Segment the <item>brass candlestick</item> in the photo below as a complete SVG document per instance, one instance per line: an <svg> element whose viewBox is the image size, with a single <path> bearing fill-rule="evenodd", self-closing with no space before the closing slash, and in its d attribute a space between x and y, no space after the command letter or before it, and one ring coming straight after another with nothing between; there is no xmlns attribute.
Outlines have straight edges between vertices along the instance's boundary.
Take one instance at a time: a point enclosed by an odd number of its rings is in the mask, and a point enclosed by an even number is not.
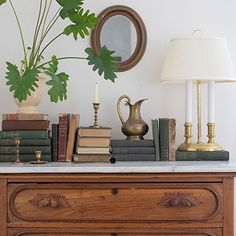
<svg viewBox="0 0 236 236"><path fill-rule="evenodd" d="M35 151L35 154L36 162L40 163L41 162L42 152L40 151Z"/></svg>
<svg viewBox="0 0 236 236"><path fill-rule="evenodd" d="M98 112L100 104L101 103L93 103L94 113L94 123L92 127L95 128L100 128L99 124L98 123Z"/></svg>
<svg viewBox="0 0 236 236"><path fill-rule="evenodd" d="M17 164L21 163L20 158L20 153L19 146L21 142L21 139L19 137L15 137L14 139L16 147L16 159L15 163Z"/></svg>

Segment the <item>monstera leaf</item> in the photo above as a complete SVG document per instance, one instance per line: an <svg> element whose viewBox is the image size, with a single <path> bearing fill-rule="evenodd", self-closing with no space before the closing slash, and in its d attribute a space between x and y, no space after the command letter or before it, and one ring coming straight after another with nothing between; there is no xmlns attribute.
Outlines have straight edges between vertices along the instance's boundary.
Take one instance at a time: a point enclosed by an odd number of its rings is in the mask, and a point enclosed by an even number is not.
<svg viewBox="0 0 236 236"><path fill-rule="evenodd" d="M39 73L39 70L35 69L36 68L30 69L29 68L21 75L16 65L14 65L9 62L7 62L7 73L6 77L7 81L6 85L10 86L10 91L14 93L14 97L20 101L21 102L26 99L28 98L26 97L31 95L31 91L35 91L35 87L38 87L37 82L38 81L37 77Z"/></svg>
<svg viewBox="0 0 236 236"><path fill-rule="evenodd" d="M0 0L0 6L5 3L6 3L7 0Z"/></svg>
<svg viewBox="0 0 236 236"><path fill-rule="evenodd" d="M105 45L104 47L102 47L99 55L96 55L94 51L90 48L88 48L84 51L88 54L87 60L89 65L93 65L93 71L99 70L98 71L98 73L101 77L102 73L103 75L106 80L111 80L113 83L117 77L117 76L115 73L116 70L117 72L117 62L115 57L111 55L115 54L114 53L113 51L109 51Z"/></svg>
<svg viewBox="0 0 236 236"><path fill-rule="evenodd" d="M84 1L85 0L55 0L59 3L58 4L62 6L62 11L61 9L60 14L61 18L65 19L67 17L71 14L73 14L77 12L81 9L81 5L83 5Z"/></svg>
<svg viewBox="0 0 236 236"><path fill-rule="evenodd" d="M94 13L90 14L89 10L88 9L85 13L83 9L81 9L78 13L72 14L69 17L69 19L75 24L72 24L68 26L64 29L64 34L68 35L73 34L73 35L76 41L78 38L78 33L82 39L89 35L90 31L89 33L90 30L95 28L97 21L97 19Z"/></svg>
<svg viewBox="0 0 236 236"><path fill-rule="evenodd" d="M54 57L53 55L52 60L49 64L49 68L47 68L45 72L51 79L52 80L47 81L46 84L51 87L48 93L50 97L51 102L55 102L56 103L60 100L62 101L67 99L67 82L69 78L69 76L65 73L57 73L58 71L58 61L55 55Z"/></svg>

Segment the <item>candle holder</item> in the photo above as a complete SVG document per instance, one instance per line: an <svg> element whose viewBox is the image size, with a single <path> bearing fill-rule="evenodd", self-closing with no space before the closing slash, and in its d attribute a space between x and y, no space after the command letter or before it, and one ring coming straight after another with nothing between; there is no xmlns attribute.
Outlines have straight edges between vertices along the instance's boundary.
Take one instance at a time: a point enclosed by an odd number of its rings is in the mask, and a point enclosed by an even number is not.
<svg viewBox="0 0 236 236"><path fill-rule="evenodd" d="M36 164L42 165L40 164L45 164L48 162L46 161L41 160L42 156L42 151L35 151L35 158L36 160L35 161L31 161L30 164L35 164L38 165Z"/></svg>
<svg viewBox="0 0 236 236"><path fill-rule="evenodd" d="M101 103L93 103L94 115L94 122L93 126L90 127L95 128L100 128L101 127L98 123L98 112L100 104Z"/></svg>
<svg viewBox="0 0 236 236"><path fill-rule="evenodd" d="M15 164L19 164L23 162L20 161L20 153L19 146L21 142L21 139L19 137L15 137L14 139L16 147L16 159Z"/></svg>

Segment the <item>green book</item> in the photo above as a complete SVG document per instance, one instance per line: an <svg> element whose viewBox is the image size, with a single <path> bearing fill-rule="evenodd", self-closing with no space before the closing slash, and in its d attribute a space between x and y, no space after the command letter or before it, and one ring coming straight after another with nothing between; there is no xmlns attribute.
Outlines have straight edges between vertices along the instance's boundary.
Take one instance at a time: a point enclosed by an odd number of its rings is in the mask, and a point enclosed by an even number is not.
<svg viewBox="0 0 236 236"><path fill-rule="evenodd" d="M163 161L168 161L169 157L169 119L164 118L160 118L162 119L159 119L159 130L160 148L160 160Z"/></svg>
<svg viewBox="0 0 236 236"><path fill-rule="evenodd" d="M47 138L43 139L21 139L20 144L20 146L50 146L51 144L51 140L50 138ZM14 139L0 139L0 146L15 146L15 143Z"/></svg>
<svg viewBox="0 0 236 236"><path fill-rule="evenodd" d="M230 152L222 150L224 151L198 151L194 152L194 151L189 152L185 151L176 151L176 161L228 161L229 159L229 153Z"/></svg>
<svg viewBox="0 0 236 236"><path fill-rule="evenodd" d="M152 123L152 130L154 143L155 147L155 151L156 161L160 161L160 149L159 134L159 124L157 119L151 121Z"/></svg>
<svg viewBox="0 0 236 236"><path fill-rule="evenodd" d="M48 131L0 131L0 138L7 139L9 139L13 138L18 137L22 139L33 139L31 138L38 139L44 139L49 137L48 135Z"/></svg>
<svg viewBox="0 0 236 236"><path fill-rule="evenodd" d="M16 160L16 155L12 155L8 154L4 155L0 154L0 162L15 162ZM20 155L20 161L23 162L35 161L36 159L35 160L35 155ZM42 158L41 159L42 161L46 161L50 162L51 160L51 155L49 154L42 154Z"/></svg>
<svg viewBox="0 0 236 236"><path fill-rule="evenodd" d="M42 151L43 154L51 154L51 146L20 146L19 149L20 154L34 154L36 150L37 151ZM16 154L16 147L14 146L0 146L0 155L3 154Z"/></svg>

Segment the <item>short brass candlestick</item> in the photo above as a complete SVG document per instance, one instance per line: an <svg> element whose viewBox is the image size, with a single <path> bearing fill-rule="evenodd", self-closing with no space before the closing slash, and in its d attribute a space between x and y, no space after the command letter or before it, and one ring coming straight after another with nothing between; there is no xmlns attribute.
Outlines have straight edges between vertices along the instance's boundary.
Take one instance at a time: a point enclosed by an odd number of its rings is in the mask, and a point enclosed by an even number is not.
<svg viewBox="0 0 236 236"><path fill-rule="evenodd" d="M35 154L36 162L40 163L41 162L42 152L43 151L35 151Z"/></svg>
<svg viewBox="0 0 236 236"><path fill-rule="evenodd" d="M98 112L100 104L101 103L93 103L94 113L94 123L92 127L93 128L100 128L99 124L98 123Z"/></svg>
<svg viewBox="0 0 236 236"><path fill-rule="evenodd" d="M21 139L19 137L15 137L14 139L16 147L16 159L15 164L17 164L21 163L20 158L20 153L19 146L21 142Z"/></svg>

